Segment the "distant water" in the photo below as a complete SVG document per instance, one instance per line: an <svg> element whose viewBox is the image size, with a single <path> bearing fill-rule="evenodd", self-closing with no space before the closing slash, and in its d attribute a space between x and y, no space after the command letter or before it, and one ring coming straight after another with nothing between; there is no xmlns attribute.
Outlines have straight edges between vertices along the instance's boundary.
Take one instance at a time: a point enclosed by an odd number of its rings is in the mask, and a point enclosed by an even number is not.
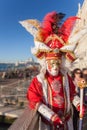
<svg viewBox="0 0 87 130"><path fill-rule="evenodd" d="M14 64L1 63L0 64L0 71L5 71L11 68L11 69L14 68Z"/></svg>
<svg viewBox="0 0 87 130"><path fill-rule="evenodd" d="M0 71L5 71L10 69L19 68L20 69L21 68L25 68L25 64L21 64L17 66L16 67L14 63L0 63Z"/></svg>

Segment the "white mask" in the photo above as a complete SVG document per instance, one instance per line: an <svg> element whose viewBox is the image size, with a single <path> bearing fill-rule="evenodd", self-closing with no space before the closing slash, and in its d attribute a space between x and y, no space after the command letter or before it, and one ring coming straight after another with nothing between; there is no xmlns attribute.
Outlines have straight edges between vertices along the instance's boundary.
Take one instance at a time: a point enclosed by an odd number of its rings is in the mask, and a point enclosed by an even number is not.
<svg viewBox="0 0 87 130"><path fill-rule="evenodd" d="M50 60L47 60L46 64L47 62L47 71L53 76L57 76L59 72L60 62L59 60L54 59Z"/></svg>

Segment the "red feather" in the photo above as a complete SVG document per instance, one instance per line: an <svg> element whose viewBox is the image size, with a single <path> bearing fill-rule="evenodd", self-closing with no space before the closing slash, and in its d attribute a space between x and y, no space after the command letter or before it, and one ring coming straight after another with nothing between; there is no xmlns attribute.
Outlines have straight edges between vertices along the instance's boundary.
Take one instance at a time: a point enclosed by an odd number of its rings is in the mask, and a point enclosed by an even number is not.
<svg viewBox="0 0 87 130"><path fill-rule="evenodd" d="M64 22L59 30L60 35L62 39L63 39L66 43L68 39L72 30L75 23L77 19L81 19L79 17L73 16L68 18L67 18L65 22Z"/></svg>
<svg viewBox="0 0 87 130"><path fill-rule="evenodd" d="M47 14L44 18L42 24L42 35L43 35L45 39L44 40L51 34L52 34L52 23L56 22L55 21L53 17L58 13L54 11L52 12Z"/></svg>

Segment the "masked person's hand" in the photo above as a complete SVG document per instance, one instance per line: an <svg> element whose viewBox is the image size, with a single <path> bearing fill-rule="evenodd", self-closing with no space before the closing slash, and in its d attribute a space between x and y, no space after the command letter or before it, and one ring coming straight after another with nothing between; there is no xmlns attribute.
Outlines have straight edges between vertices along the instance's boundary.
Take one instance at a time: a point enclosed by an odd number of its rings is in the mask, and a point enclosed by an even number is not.
<svg viewBox="0 0 87 130"><path fill-rule="evenodd" d="M56 115L57 116L53 117L52 118L53 125L57 128L61 128L59 127L63 126L63 123L61 119Z"/></svg>

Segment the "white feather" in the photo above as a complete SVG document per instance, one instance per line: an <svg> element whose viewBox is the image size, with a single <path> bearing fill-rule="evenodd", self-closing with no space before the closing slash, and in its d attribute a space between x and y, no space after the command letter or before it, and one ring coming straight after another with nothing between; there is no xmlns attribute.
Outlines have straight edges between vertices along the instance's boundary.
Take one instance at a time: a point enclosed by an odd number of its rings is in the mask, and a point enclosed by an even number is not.
<svg viewBox="0 0 87 130"><path fill-rule="evenodd" d="M59 49L64 52L70 51L74 51L74 49L75 49L77 44L69 44L71 45L66 45Z"/></svg>
<svg viewBox="0 0 87 130"><path fill-rule="evenodd" d="M36 26L34 26L28 22L26 21L28 20L23 20L25 21L19 21L20 24L32 35L33 35L34 39L35 38L38 31L37 27L36 29L35 27Z"/></svg>
<svg viewBox="0 0 87 130"><path fill-rule="evenodd" d="M35 43L35 47L40 50L49 51L52 49L50 48L46 45L45 44L45 43L38 41L35 40L34 43Z"/></svg>
<svg viewBox="0 0 87 130"><path fill-rule="evenodd" d="M72 44L74 43L75 45L86 33L87 35L87 26L84 27L79 31L72 36L70 36L68 42Z"/></svg>
<svg viewBox="0 0 87 130"><path fill-rule="evenodd" d="M87 26L83 28L81 28L83 29L79 31L72 36L70 36L68 42L69 44L62 47L60 50L65 52L70 51L74 51L77 46L80 39L86 34L87 34Z"/></svg>
<svg viewBox="0 0 87 130"><path fill-rule="evenodd" d="M38 51L42 52L46 52L51 51L51 48L50 48L43 43L44 42L36 41L35 39L34 44L35 42L35 46L36 47L32 48L31 49L32 54L36 55L38 52Z"/></svg>

